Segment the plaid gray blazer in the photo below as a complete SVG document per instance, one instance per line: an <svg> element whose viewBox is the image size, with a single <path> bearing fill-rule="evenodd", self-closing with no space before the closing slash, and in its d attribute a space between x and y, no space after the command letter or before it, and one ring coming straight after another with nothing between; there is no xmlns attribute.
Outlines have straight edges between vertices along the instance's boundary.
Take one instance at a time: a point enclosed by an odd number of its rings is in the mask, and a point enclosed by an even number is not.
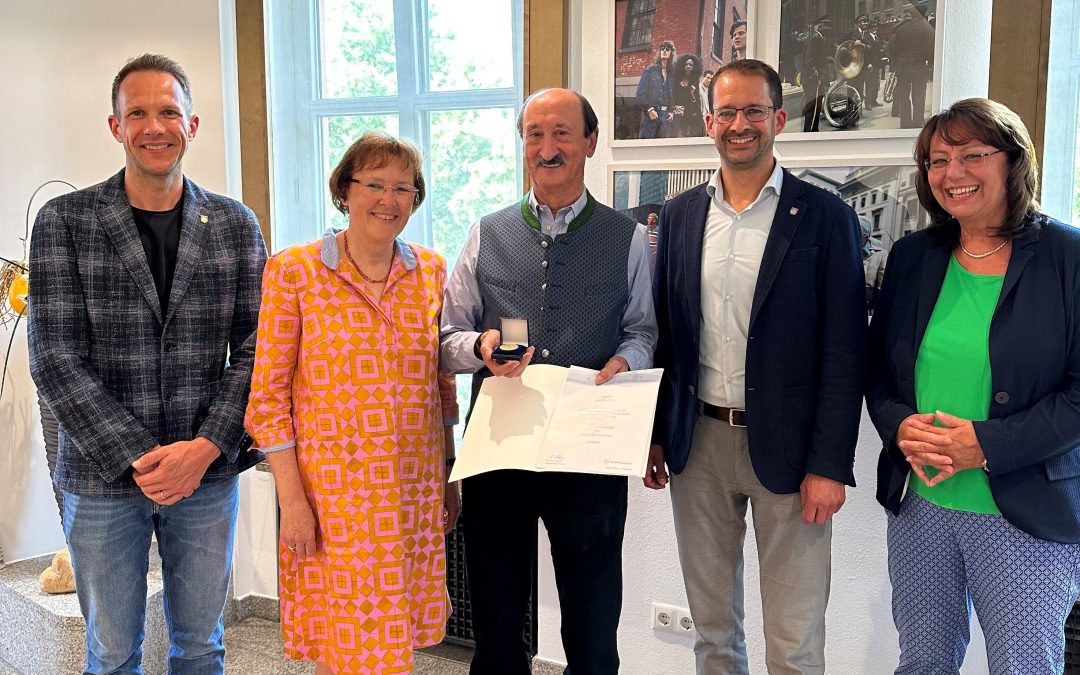
<svg viewBox="0 0 1080 675"><path fill-rule="evenodd" d="M204 483L231 477L261 460L260 453L246 451L251 442L242 428L253 363L265 246L254 214L240 202L205 191L185 177L181 235L167 316L161 316L160 303L124 188L122 170L106 182L50 200L37 215L30 244L30 280L28 330L31 373L41 395L59 420L59 448L54 483L65 491L88 496L123 497L142 493L132 478L131 462L155 446L204 436L224 452L206 471Z"/></svg>

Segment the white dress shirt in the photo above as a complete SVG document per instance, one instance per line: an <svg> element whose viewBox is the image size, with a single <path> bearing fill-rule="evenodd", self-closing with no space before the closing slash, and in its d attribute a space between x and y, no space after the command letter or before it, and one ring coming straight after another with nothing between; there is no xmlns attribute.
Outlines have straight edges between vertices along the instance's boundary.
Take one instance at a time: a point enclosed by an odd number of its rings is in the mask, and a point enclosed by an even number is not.
<svg viewBox="0 0 1080 675"><path fill-rule="evenodd" d="M744 211L738 212L725 200L719 170L714 173L706 189L711 199L704 233L701 263L701 327L699 339L699 399L714 405L735 408L745 408L745 359L750 316L760 265L779 199L784 174L777 161L772 173L755 200Z"/></svg>

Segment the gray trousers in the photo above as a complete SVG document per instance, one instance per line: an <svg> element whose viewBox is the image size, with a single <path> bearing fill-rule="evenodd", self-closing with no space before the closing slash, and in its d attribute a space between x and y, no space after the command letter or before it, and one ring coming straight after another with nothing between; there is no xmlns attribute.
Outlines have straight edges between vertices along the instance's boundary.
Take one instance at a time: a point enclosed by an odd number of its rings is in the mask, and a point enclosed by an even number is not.
<svg viewBox="0 0 1080 675"><path fill-rule="evenodd" d="M749 674L744 629L743 550L745 537L747 503L751 505L758 552L767 666L769 674L824 674L825 615L831 576L831 521L822 526L802 523L800 493L777 495L762 487L750 462L746 430L698 414L689 460L683 472L671 478L672 501L676 534L689 607L698 634L694 650L698 675L730 675Z"/></svg>

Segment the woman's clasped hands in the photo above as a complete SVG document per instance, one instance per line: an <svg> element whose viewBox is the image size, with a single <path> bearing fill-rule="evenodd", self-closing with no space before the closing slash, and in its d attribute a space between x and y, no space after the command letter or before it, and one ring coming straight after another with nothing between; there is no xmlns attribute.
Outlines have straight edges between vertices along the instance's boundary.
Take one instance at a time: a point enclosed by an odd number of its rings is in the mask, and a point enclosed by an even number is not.
<svg viewBox="0 0 1080 675"><path fill-rule="evenodd" d="M985 468L985 457L971 421L940 411L933 413L919 413L908 416L900 425L897 432L897 444L915 473L927 486L933 486L947 479L959 471L974 468ZM934 469L934 475L930 476L926 471L927 467Z"/></svg>

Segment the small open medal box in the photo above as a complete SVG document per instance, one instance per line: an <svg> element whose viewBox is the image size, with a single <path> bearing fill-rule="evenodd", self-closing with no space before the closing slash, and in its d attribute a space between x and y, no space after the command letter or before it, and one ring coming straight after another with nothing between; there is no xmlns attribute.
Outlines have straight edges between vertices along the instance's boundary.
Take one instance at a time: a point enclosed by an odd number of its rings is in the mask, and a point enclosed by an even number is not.
<svg viewBox="0 0 1080 675"><path fill-rule="evenodd" d="M501 318L501 331L502 343L493 351L492 358L497 361L519 361L527 351L529 337L527 320L523 319Z"/></svg>

